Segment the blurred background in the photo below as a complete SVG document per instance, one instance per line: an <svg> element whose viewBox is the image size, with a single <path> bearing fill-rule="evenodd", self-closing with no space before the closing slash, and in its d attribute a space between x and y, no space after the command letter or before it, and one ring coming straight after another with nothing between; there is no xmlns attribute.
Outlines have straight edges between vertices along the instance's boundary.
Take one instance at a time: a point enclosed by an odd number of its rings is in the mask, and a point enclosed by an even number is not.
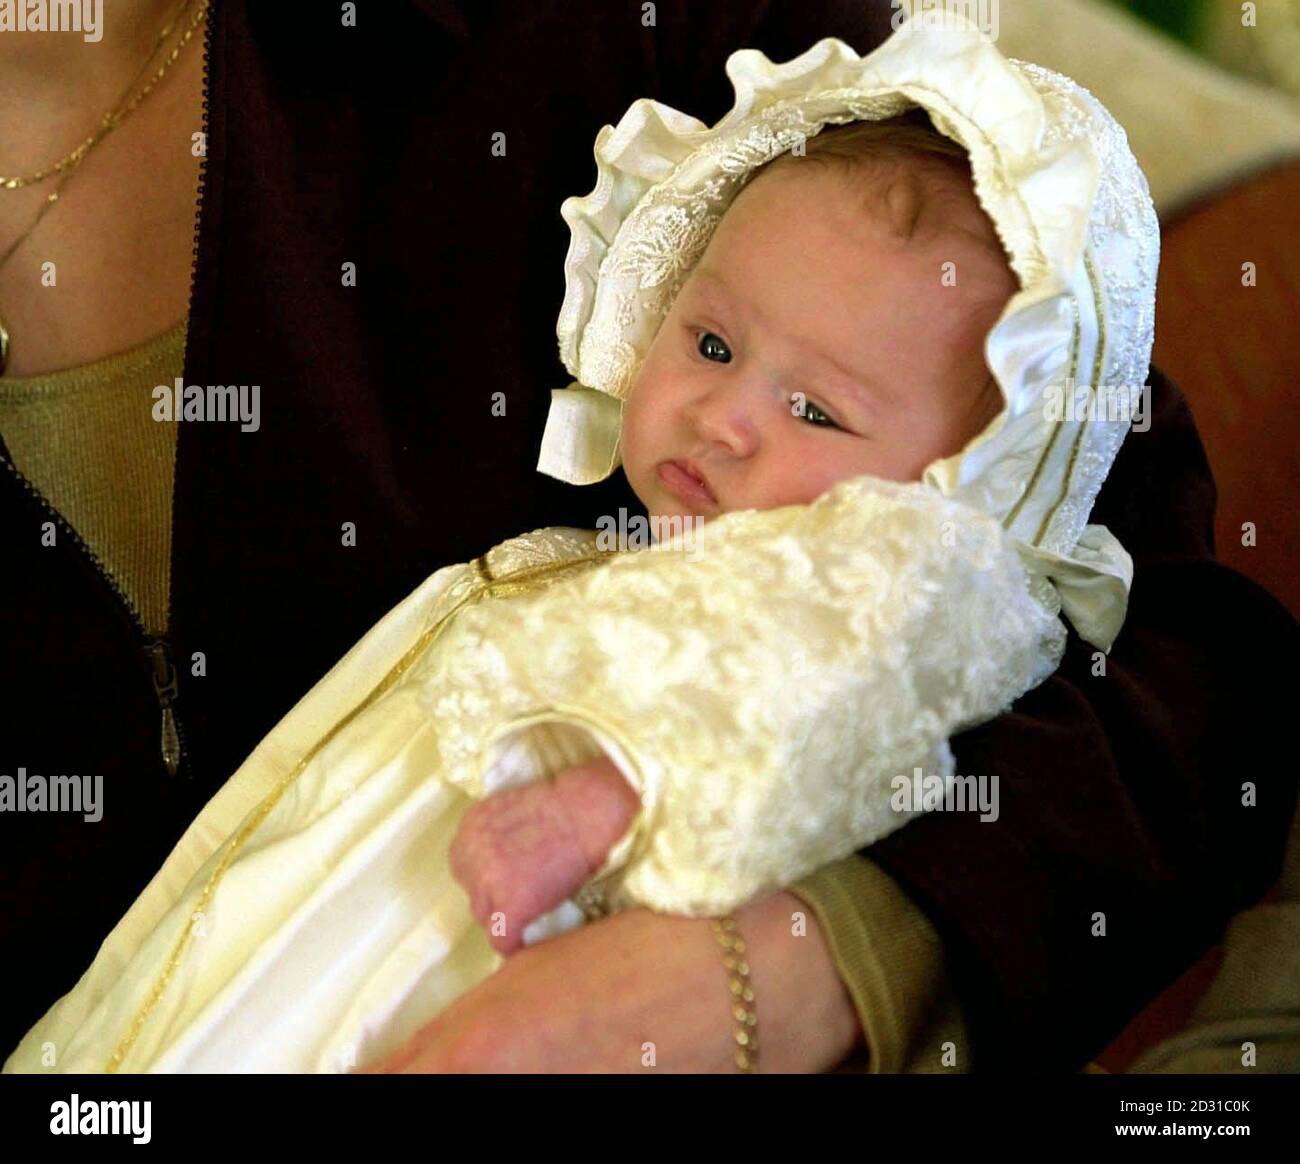
<svg viewBox="0 0 1300 1164"><path fill-rule="evenodd" d="M1109 0L1228 70L1280 88L1300 98L1300 0L1264 0L1255 4L1256 29L1265 29L1265 36L1255 35L1243 20L1243 5L1233 0Z"/></svg>

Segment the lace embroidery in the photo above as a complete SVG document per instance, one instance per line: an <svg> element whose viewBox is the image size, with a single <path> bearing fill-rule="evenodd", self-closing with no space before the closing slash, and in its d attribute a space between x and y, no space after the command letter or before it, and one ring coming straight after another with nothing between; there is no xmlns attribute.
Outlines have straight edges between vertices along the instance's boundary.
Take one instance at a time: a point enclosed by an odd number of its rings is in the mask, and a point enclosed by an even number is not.
<svg viewBox="0 0 1300 1164"><path fill-rule="evenodd" d="M696 914L732 908L758 892L785 884L903 824L889 802L889 781L901 771L951 772L950 734L998 713L1056 668L1065 629L1042 605L998 523L923 486L856 480L837 487L812 506L721 515L701 535L708 543L693 560L669 553L629 553L528 598L469 610L412 677L429 718L438 725L442 776L475 797L484 793L488 742L505 740L514 726L558 722L601 730L632 762L649 821L643 842L611 887L610 902Z"/></svg>

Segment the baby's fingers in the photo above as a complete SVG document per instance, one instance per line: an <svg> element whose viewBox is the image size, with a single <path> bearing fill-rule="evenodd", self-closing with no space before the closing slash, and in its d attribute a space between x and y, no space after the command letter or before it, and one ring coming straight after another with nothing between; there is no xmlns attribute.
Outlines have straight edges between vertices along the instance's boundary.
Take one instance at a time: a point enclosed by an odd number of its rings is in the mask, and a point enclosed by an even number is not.
<svg viewBox="0 0 1300 1164"><path fill-rule="evenodd" d="M539 785L498 793L471 807L463 818L450 851L451 872L468 894L472 915L487 930L490 943L499 953L508 954L521 948L523 930L530 922L568 898L587 879L588 869L582 850L564 813L547 785Z"/></svg>

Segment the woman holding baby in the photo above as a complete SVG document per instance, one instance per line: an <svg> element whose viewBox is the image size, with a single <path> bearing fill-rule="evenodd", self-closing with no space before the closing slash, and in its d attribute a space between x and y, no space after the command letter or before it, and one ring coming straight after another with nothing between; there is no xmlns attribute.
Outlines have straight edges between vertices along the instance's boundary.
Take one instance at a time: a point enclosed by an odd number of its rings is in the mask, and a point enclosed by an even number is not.
<svg viewBox="0 0 1300 1164"><path fill-rule="evenodd" d="M9 1016L11 1045L75 979L191 821L283 713L398 599L433 571L535 525L591 526L635 491L647 508L672 503L649 473L662 449L623 448L627 479L575 491L533 471L554 372L545 311L565 239L553 210L590 166L590 134L573 132L574 118L598 124L646 92L682 109L725 111L721 60L743 44L785 61L822 36L839 36L865 54L888 32L888 14L843 4L770 6L761 21L659 4L657 26L623 27L614 13L493 13L444 0L396 5L351 25L228 2L181 5L144 0L116 9L97 50L62 34L21 46L2 38L0 175L32 177L99 120L146 60L157 85L68 171L0 191L0 248L20 243L0 271L0 315L10 336L0 406L7 474L0 479L0 535L7 551L5 656L23 677L5 721L9 752L39 770L104 773L103 827L5 818L4 944L26 1012ZM763 1071L826 1071L862 1049L876 1070L933 1069L934 1047L953 1041L964 1066L1020 1062L1029 1047L1052 1069L1076 1069L1199 950L1187 933L1207 933L1271 880L1271 825L1230 826L1200 814L1227 751L1263 772L1280 740L1237 736L1234 708L1273 697L1240 668L1236 646L1182 615L1231 593L1266 641L1273 607L1212 562L1205 536L1211 487L1185 404L1154 372L1152 433L1122 447L1091 518L1118 535L1136 563L1125 628L1098 683L1091 648L1072 637L1058 673L1005 715L954 741L959 771L993 772L1034 811L1005 812L998 828L951 816L927 819L736 911L761 1022ZM447 1009L386 1066L406 1070L632 1070L651 1041L661 1069L732 1070L734 1026L717 936L707 921L630 908L522 950ZM893 385L912 377L969 385L966 396L896 407L852 393L817 402L807 428L889 425L877 443L836 445L847 469L904 479L981 429L992 406L977 344L1012 289L992 230L938 162L932 184L899 184L876 200L873 261L900 295L856 308L875 322L857 354ZM140 424L137 403L178 374L192 384L260 383L265 415L257 435L229 426ZM929 303L904 238L929 247L944 237L977 278L935 344L909 344L906 320ZM736 509L825 488L794 449L767 473L706 480L714 499ZM731 264L698 311L719 316L738 285L789 303L791 263L746 271ZM694 422L740 462L756 430L737 399L714 398ZM847 232L848 207L799 223L790 245L819 250ZM755 215L783 216L775 171L736 205ZM1242 856L1234 878L1209 881L1194 854L1221 845ZM595 64L577 76L545 63L581 41ZM1102 908L1124 918L1105 945L1091 940L1084 920ZM731 352L718 324L693 354L723 364ZM651 355L666 390L685 383L666 348ZM810 204L809 177L789 175L783 198ZM825 319L833 304L808 302L802 331Z"/></svg>

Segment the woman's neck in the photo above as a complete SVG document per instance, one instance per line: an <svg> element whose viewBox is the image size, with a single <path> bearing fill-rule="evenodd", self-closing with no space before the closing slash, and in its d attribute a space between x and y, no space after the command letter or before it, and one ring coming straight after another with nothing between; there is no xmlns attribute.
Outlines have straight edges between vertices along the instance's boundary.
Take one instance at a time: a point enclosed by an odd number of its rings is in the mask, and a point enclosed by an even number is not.
<svg viewBox="0 0 1300 1164"><path fill-rule="evenodd" d="M114 106L155 47L159 33L181 6L181 0L80 0L80 4L62 5L49 0L38 0L46 25L59 19L64 9L79 8L80 29L0 31L0 162L0 174L36 170L83 141ZM28 11L31 0L0 0L0 12Z"/></svg>

